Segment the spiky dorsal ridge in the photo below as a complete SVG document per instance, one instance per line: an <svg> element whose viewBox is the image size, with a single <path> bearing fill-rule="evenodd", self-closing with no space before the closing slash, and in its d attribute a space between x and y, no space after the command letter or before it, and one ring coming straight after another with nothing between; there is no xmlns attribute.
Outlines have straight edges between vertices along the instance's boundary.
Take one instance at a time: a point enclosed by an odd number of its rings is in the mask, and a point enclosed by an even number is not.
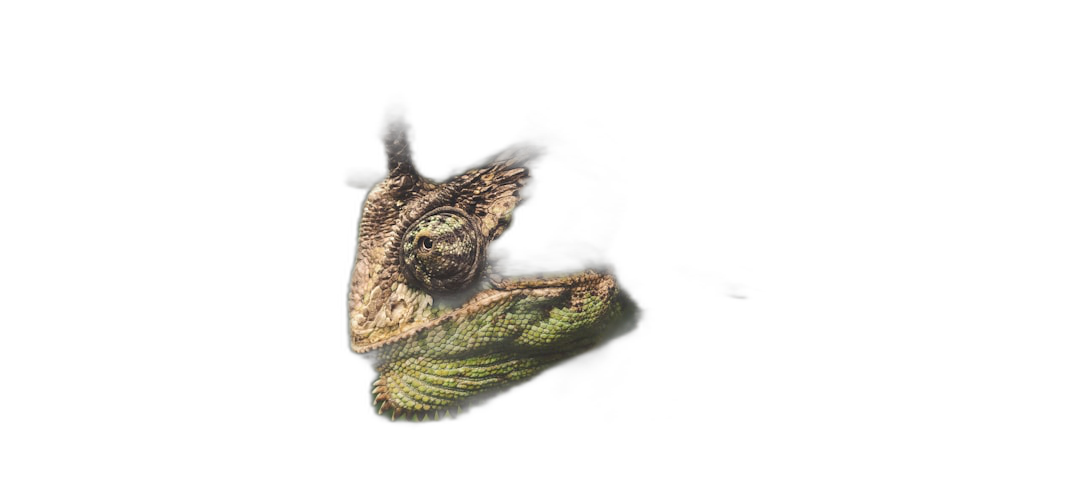
<svg viewBox="0 0 1080 495"><path fill-rule="evenodd" d="M447 418L454 418L463 411L463 405L468 406L468 401L443 408L438 407L425 410L410 410L393 404L381 377L373 383L374 406L378 415L383 415L387 412L391 422L400 417L417 421L437 420Z"/></svg>

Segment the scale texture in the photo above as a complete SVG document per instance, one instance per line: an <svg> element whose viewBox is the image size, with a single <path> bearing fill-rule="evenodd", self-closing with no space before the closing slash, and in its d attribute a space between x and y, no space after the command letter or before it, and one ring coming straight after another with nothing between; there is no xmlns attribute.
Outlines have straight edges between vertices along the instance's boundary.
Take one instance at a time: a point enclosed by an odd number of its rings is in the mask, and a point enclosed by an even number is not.
<svg viewBox="0 0 1080 495"><path fill-rule="evenodd" d="M490 159L486 164L438 184L419 175L413 165L404 124L394 123L385 137L389 175L370 191L364 205L360 224L357 256L349 296L349 318L352 350L359 353L376 352L378 377L373 390L377 412L422 420L457 411L470 398L531 376L554 363L589 348L610 331L627 311L629 305L611 275L594 271L542 278L501 279L491 274L486 263L487 246L508 227L512 211L519 201L518 192L528 175L524 165L535 155L527 148L513 148Z"/></svg>

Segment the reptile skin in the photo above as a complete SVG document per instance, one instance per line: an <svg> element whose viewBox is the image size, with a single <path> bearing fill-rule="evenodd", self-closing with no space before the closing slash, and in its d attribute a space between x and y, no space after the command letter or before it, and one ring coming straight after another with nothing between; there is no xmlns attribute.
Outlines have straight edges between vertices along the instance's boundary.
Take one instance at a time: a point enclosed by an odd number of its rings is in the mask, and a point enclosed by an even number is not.
<svg viewBox="0 0 1080 495"><path fill-rule="evenodd" d="M484 165L438 184L419 175L413 165L404 124L392 123L385 137L389 176L372 188L363 206L355 267L352 274L348 307L352 350L361 354L376 350L378 376L373 390L377 412L417 419L437 418L451 411L459 411L462 404L474 396L535 375L539 371L600 341L630 309L628 300L620 294L613 276L595 271L543 278L501 279L492 275L486 263L486 247L506 229L520 189L528 175L523 165L534 155L527 149L515 148L494 157Z"/></svg>

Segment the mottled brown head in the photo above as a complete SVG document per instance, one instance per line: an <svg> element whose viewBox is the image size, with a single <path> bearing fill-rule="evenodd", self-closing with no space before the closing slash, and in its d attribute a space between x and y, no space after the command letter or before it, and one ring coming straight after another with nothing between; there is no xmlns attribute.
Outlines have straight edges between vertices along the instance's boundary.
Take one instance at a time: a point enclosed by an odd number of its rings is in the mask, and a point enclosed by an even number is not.
<svg viewBox="0 0 1080 495"><path fill-rule="evenodd" d="M509 224L511 212L519 200L518 192L527 176L527 170L520 166L534 156L529 150L519 148L506 151L490 159L487 164L438 184L419 175L413 163L404 123L392 123L384 139L388 161L388 176L370 191L363 208L357 254L350 295L350 325L354 351L364 352L404 337L418 330L433 318L432 295L459 291L473 284L484 273L487 245L502 233Z"/></svg>

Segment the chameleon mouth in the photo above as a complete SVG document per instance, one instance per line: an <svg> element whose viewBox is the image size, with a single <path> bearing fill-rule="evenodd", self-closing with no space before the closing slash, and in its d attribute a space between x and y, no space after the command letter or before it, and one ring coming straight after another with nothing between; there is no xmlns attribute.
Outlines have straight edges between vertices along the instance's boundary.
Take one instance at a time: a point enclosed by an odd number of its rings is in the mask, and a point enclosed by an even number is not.
<svg viewBox="0 0 1080 495"><path fill-rule="evenodd" d="M371 353L381 348L451 321L464 321L475 315L480 315L488 308L503 304L513 303L517 299L528 297L551 299L568 296L573 286L604 286L611 291L615 285L615 271L606 265L590 267L577 264L562 271L525 271L523 266L489 273L484 289L475 294L459 307L452 309L433 319L406 323L400 326L390 335L371 342L353 339L352 351L363 355Z"/></svg>
<svg viewBox="0 0 1080 495"><path fill-rule="evenodd" d="M508 302L508 300L530 296L541 297L555 297L564 292L564 287L560 284L554 283L549 286L539 286L535 285L519 286L511 278L502 278L497 286L492 280L492 289L487 289L479 292L461 306L446 312L434 319L403 324L392 336L381 339L376 342L364 344L353 340L352 351L361 354L367 354L380 348L400 341L442 324L455 320L462 320L472 315L483 312L485 308Z"/></svg>

